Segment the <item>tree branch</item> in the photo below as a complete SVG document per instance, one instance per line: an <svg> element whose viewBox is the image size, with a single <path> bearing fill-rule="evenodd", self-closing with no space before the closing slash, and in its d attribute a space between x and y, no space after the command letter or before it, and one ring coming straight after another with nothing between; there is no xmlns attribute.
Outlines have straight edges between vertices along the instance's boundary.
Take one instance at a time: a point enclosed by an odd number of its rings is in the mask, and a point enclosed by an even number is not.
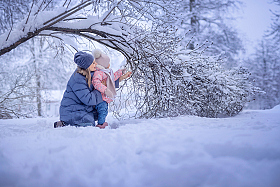
<svg viewBox="0 0 280 187"><path fill-rule="evenodd" d="M88 0L84 2L69 10L51 19L44 23L44 25L47 25L40 28L32 32L28 32L27 35L19 39L19 40L12 44L7 47L2 48L0 51L0 56L14 49L21 44L34 37L44 30L46 30L53 25L61 21L65 18L73 14L91 4L91 0ZM6 40L6 42L8 38L11 32L12 31L10 31Z"/></svg>

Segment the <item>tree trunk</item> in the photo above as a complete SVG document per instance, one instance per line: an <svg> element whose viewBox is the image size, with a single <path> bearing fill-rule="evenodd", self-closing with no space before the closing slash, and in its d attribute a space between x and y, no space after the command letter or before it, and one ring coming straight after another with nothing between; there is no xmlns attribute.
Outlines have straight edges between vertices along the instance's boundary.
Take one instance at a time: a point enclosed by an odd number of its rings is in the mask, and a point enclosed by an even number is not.
<svg viewBox="0 0 280 187"><path fill-rule="evenodd" d="M191 34L194 35L198 32L197 28L198 24L198 19L197 21L196 13L194 7L195 9L195 0L190 0L190 13L192 16L190 21L191 27ZM194 41L191 41L189 45L189 49L193 50L194 48Z"/></svg>
<svg viewBox="0 0 280 187"><path fill-rule="evenodd" d="M37 72L36 74L36 87L37 85L36 90L36 94L37 110L37 114L38 116L42 116L42 104L41 95L41 91L40 86L41 88L40 78L40 74L39 76Z"/></svg>
<svg viewBox="0 0 280 187"><path fill-rule="evenodd" d="M41 87L40 76L41 78L40 71L40 65L39 61L40 61L42 57L41 50L41 40L40 43L39 50L39 54L38 53L36 50L36 43L35 38L32 39L33 45L31 48L33 56L34 69L35 77L35 82L36 96L37 114L38 116L42 116L42 104L41 91ZM38 58L37 59L37 55L39 55Z"/></svg>

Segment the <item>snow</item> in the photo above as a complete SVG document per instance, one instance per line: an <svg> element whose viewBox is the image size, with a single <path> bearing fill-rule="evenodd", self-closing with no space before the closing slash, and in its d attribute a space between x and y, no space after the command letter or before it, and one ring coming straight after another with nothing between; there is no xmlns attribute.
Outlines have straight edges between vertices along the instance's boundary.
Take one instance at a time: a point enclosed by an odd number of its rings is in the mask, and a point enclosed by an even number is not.
<svg viewBox="0 0 280 187"><path fill-rule="evenodd" d="M54 129L53 123L57 118L16 119L8 120L0 120L0 186L79 186L169 186L276 186L280 186L280 104L273 109L261 111L255 110L247 110L232 118L211 119L192 116L185 116L173 118L155 119L134 119L118 121L110 114L106 120L112 125L104 130L93 127L78 128L70 126Z"/></svg>

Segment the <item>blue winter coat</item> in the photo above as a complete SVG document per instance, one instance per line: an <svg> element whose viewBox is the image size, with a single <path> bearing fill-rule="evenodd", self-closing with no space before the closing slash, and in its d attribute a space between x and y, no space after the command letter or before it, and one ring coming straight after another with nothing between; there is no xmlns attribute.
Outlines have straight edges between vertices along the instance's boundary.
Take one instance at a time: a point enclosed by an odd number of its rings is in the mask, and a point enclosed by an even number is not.
<svg viewBox="0 0 280 187"><path fill-rule="evenodd" d="M67 84L67 87L65 91L61 102L60 109L60 120L68 124L73 125L83 125L81 126L90 125L95 125L95 120L97 120L97 112L95 106L103 101L101 94L98 90L95 90L92 84L89 89L87 81L84 75L79 74L75 71L70 78ZM116 87L120 84L118 79L115 83ZM92 77L95 72L92 72Z"/></svg>

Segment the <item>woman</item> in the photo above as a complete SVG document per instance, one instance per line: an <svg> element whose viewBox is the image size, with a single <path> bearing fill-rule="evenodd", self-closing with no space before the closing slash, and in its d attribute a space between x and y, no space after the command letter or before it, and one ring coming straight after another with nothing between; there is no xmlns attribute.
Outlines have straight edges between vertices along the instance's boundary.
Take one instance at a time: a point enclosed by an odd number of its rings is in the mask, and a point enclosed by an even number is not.
<svg viewBox="0 0 280 187"><path fill-rule="evenodd" d="M91 82L91 78L96 70L96 63L92 55L84 52L79 51L74 56L74 61L78 67L72 75L67 84L67 87L64 93L60 108L60 122L55 122L54 127L59 127L67 125L80 126L95 126L95 121L97 118L97 112L95 106L103 101L101 94L98 90L95 90ZM97 127L101 128L105 128L109 124L106 122L102 125L96 125ZM124 79L122 77L115 81L116 89L119 85L119 80Z"/></svg>

